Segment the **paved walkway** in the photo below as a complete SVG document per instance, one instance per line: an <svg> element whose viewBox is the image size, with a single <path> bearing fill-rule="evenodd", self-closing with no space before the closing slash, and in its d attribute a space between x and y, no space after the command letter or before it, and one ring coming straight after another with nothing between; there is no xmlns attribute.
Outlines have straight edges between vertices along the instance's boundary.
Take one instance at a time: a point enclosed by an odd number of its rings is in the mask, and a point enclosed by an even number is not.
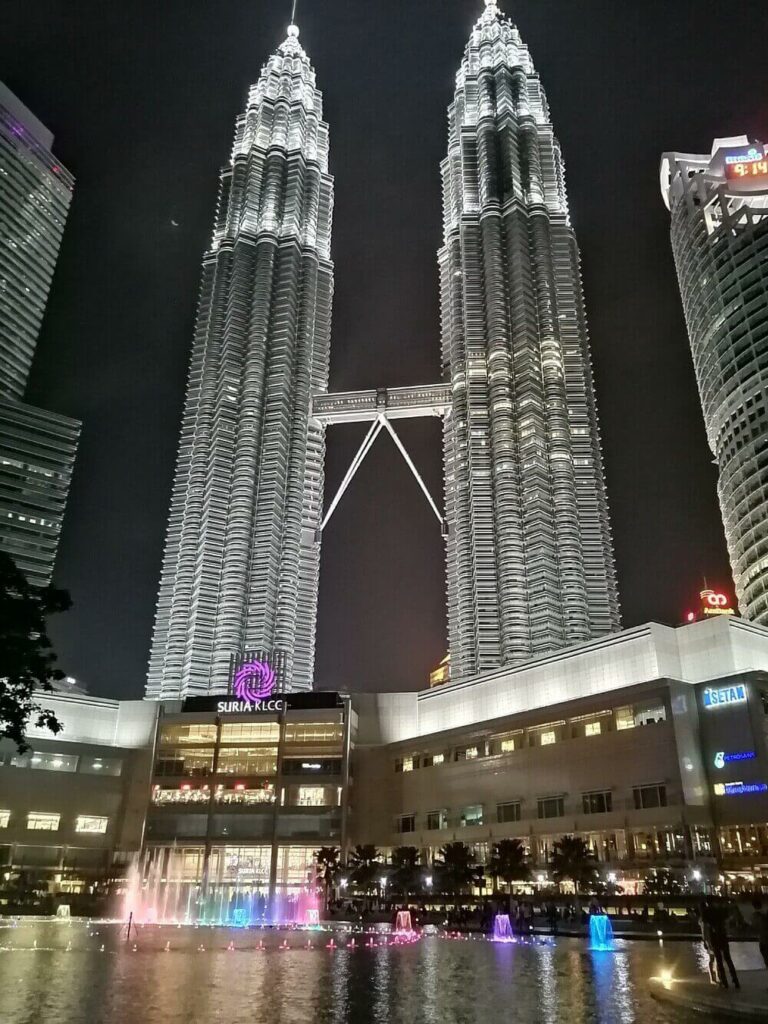
<svg viewBox="0 0 768 1024"><path fill-rule="evenodd" d="M740 991L732 988L725 990L713 985L704 977L685 978L669 981L662 978L651 978L651 995L660 1002L712 1015L719 1020L745 1020L768 1021L768 970L739 971Z"/></svg>

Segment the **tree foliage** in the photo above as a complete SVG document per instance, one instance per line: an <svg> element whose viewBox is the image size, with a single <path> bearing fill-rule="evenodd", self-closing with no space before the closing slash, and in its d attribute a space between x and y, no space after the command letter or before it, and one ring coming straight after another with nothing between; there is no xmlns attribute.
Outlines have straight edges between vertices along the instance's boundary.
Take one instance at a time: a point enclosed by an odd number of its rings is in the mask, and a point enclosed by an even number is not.
<svg viewBox="0 0 768 1024"><path fill-rule="evenodd" d="M488 865L489 872L495 879L500 879L508 885L512 882L526 880L530 875L525 848L521 840L513 838L501 840L493 844L491 858Z"/></svg>
<svg viewBox="0 0 768 1024"><path fill-rule="evenodd" d="M597 862L585 840L579 837L571 835L564 835L554 845L550 860L550 865L554 878L558 883L564 880L572 881L577 893L582 890L584 886L594 885L598 875Z"/></svg>
<svg viewBox="0 0 768 1024"><path fill-rule="evenodd" d="M459 893L468 891L482 883L483 875L482 868L476 863L473 850L462 842L451 842L443 846L440 851L440 859L435 862L435 868L441 890L447 892Z"/></svg>
<svg viewBox="0 0 768 1024"><path fill-rule="evenodd" d="M62 728L54 714L36 702L35 692L50 692L54 681L64 679L64 673L55 667L56 658L46 631L46 616L67 610L71 605L69 593L52 587L36 588L29 584L23 574L7 554L0 552L0 738L12 739L21 751L29 749L24 737L31 722L38 727L46 727L56 734Z"/></svg>
<svg viewBox="0 0 768 1024"><path fill-rule="evenodd" d="M392 873L390 881L394 890L407 898L408 893L420 887L419 854L418 848L410 846L401 846L393 849L391 856Z"/></svg>
<svg viewBox="0 0 768 1024"><path fill-rule="evenodd" d="M381 869L381 861L378 849L373 844L357 844L349 855L350 878L357 887L364 890L370 889Z"/></svg>

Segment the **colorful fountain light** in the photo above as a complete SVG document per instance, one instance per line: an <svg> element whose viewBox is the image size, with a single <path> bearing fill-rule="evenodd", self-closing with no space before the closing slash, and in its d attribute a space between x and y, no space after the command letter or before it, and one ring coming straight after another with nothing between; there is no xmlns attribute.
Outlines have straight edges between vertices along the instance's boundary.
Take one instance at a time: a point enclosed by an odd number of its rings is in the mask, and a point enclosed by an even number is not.
<svg viewBox="0 0 768 1024"><path fill-rule="evenodd" d="M615 946L613 932L611 923L609 917L603 913L598 914L591 914L589 920L590 948L596 951L615 951Z"/></svg>
<svg viewBox="0 0 768 1024"><path fill-rule="evenodd" d="M235 675L233 682L233 692L237 699L251 703L268 698L273 692L275 685L275 672L268 663L254 660L242 665Z"/></svg>
<svg viewBox="0 0 768 1024"><path fill-rule="evenodd" d="M513 943L516 941L512 930L509 914L497 914L494 918L493 933L491 941L502 943Z"/></svg>
<svg viewBox="0 0 768 1024"><path fill-rule="evenodd" d="M319 909L316 907L310 907L306 909L306 926L310 928L319 928L320 924L319 917Z"/></svg>
<svg viewBox="0 0 768 1024"><path fill-rule="evenodd" d="M395 927L393 935L396 942L409 942L416 941L419 937L418 933L414 930L410 911L406 910L397 911Z"/></svg>

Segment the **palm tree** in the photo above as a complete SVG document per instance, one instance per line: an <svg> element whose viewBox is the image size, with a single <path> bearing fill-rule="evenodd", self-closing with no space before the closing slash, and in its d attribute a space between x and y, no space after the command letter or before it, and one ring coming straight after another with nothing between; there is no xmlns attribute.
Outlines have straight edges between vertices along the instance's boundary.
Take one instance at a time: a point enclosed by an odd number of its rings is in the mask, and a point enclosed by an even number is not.
<svg viewBox="0 0 768 1024"><path fill-rule="evenodd" d="M512 838L502 840L493 844L491 858L488 866L489 872L496 880L500 879L509 886L513 881L522 881L527 879L531 873L527 863L527 853L521 840Z"/></svg>
<svg viewBox="0 0 768 1024"><path fill-rule="evenodd" d="M435 865L442 890L455 893L465 892L476 886L480 886L483 876L483 870L475 861L472 849L462 842L452 842L443 846L440 851L440 858Z"/></svg>
<svg viewBox="0 0 768 1024"><path fill-rule="evenodd" d="M376 846L370 844L358 845L353 848L348 861L351 872L350 877L357 887L366 891L370 889L381 868L380 854Z"/></svg>
<svg viewBox="0 0 768 1024"><path fill-rule="evenodd" d="M415 847L403 846L393 849L391 856L391 862L393 870L392 881L393 888L407 899L408 893L411 889L416 888L419 868L419 850Z"/></svg>
<svg viewBox="0 0 768 1024"><path fill-rule="evenodd" d="M581 885L593 883L597 876L597 862L590 849L584 839L571 835L564 835L554 845L550 860L550 866L553 876L558 883L566 879L571 880L578 895Z"/></svg>
<svg viewBox="0 0 768 1024"><path fill-rule="evenodd" d="M324 906L327 913L330 891L341 871L340 852L337 847L321 847L315 853L316 878L322 882L324 897Z"/></svg>

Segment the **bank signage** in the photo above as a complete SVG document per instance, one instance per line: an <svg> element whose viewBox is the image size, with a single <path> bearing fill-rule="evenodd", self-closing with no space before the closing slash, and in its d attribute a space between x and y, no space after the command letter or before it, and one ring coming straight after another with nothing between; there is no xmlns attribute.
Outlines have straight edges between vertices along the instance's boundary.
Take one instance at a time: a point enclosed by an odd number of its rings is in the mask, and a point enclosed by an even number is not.
<svg viewBox="0 0 768 1024"><path fill-rule="evenodd" d="M727 705L745 703L747 702L747 695L745 683L716 688L708 687L703 691L703 703L705 708L712 708Z"/></svg>
<svg viewBox="0 0 768 1024"><path fill-rule="evenodd" d="M718 796L728 796L758 794L768 792L768 783L762 782L747 783L741 782L733 782L729 783L717 783L714 787L714 793Z"/></svg>
<svg viewBox="0 0 768 1024"><path fill-rule="evenodd" d="M727 752L721 751L715 754L714 761L715 768L720 769L724 768L726 764L751 760L756 759L756 751Z"/></svg>

